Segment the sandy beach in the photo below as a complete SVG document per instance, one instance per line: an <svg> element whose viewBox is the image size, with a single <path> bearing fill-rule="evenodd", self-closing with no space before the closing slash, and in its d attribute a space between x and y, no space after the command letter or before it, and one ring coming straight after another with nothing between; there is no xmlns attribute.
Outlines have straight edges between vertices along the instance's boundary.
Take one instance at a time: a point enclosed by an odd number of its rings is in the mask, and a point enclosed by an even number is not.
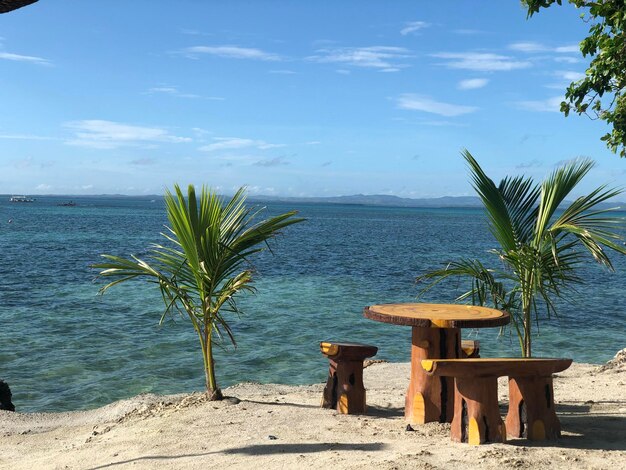
<svg viewBox="0 0 626 470"><path fill-rule="evenodd" d="M475 447L450 441L448 424L430 423L407 432L403 414L404 398L409 376L409 364L375 363L366 368L364 380L367 389L368 411L366 415L343 415L319 407L323 384L304 386L267 385L244 383L223 390L229 398L220 402L208 402L202 394L164 396L142 395L89 411L26 414L0 411L0 469L203 468L373 468L395 469L414 468L581 468L606 469L626 468L626 349L605 366L577 364L554 377L555 397L563 431L563 437L556 442L533 442L515 438L504 444L492 444ZM502 414L506 413L506 381L502 378L498 388Z"/></svg>

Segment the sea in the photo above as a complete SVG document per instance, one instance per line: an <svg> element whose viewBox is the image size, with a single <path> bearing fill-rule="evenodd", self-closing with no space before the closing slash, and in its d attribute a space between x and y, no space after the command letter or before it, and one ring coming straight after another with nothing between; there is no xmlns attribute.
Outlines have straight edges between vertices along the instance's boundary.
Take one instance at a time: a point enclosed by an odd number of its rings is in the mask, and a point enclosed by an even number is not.
<svg viewBox="0 0 626 470"><path fill-rule="evenodd" d="M89 409L142 393L170 394L204 390L205 382L199 341L187 318L179 316L167 317L162 326L158 323L164 308L160 293L153 285L138 281L115 286L102 296L97 293L105 283L90 266L100 261L102 254L145 256L151 243L160 243L167 221L161 197L73 197L71 207L67 197L38 197L34 203L10 203L8 195L0 197L0 378L10 385L18 412L44 412ZM415 284L415 277L459 258L478 258L490 265L497 261L488 251L495 246L482 208L403 208L332 204L256 202L268 217L294 209L307 221L288 228L255 261L255 295L243 295L238 302L244 314L228 317L238 343L236 348L226 342L217 350L216 365L218 385L223 388L241 382L305 384L325 382L328 364L318 349L320 340L341 340L374 344L380 349L375 358L393 362L410 361L411 328L385 324L363 318L363 307L373 304L416 301L422 286ZM581 273L586 282L567 292L558 303L559 317L543 318L535 325L534 355L550 357L572 357L575 361L601 364L626 346L626 311L625 304L626 256L613 255L615 273L590 262ZM519 342L510 329L485 328L463 331L463 338L480 340L482 356L519 356ZM445 283L418 299L427 302L450 302L467 286L456 281Z"/></svg>

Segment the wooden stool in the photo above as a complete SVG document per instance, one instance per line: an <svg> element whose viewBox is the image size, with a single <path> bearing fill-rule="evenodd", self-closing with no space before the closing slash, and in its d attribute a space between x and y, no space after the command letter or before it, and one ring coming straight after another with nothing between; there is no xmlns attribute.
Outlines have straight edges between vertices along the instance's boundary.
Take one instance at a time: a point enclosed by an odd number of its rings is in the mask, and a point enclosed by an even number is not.
<svg viewBox="0 0 626 470"><path fill-rule="evenodd" d="M560 425L555 413L552 392L552 374L567 369L571 363L572 359L511 359L507 358L493 359L444 359L422 360L422 366L429 375L455 377L455 406L451 429L451 440L477 445L489 442L505 442L507 434L516 437L525 435L532 439L557 438L560 434ZM509 383L511 396L508 415L505 426L500 416L497 395L497 378L506 375L510 377Z"/></svg>
<svg viewBox="0 0 626 470"><path fill-rule="evenodd" d="M322 408L333 408L343 414L351 414L364 413L366 409L366 394L363 382L363 362L365 358L374 356L377 352L377 347L363 344L342 342L320 342L321 353L329 358L329 373L327 383L324 389L322 403Z"/></svg>

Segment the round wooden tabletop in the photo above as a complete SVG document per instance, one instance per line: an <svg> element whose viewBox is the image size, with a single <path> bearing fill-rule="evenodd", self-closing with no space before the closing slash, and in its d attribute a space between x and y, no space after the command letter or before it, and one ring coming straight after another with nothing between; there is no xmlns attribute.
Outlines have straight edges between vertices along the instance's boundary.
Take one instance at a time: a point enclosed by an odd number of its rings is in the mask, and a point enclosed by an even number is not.
<svg viewBox="0 0 626 470"><path fill-rule="evenodd" d="M418 327L463 328L476 328L501 326L510 323L510 317L507 312L485 307L455 304L402 303L400 304L384 304L365 307L363 314L365 318L386 323Z"/></svg>

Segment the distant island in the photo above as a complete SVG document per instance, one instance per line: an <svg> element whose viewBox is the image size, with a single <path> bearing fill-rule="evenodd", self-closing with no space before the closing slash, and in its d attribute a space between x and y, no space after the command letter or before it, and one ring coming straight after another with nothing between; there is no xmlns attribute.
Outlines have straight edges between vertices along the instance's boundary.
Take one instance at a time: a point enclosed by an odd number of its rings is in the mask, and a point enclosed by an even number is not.
<svg viewBox="0 0 626 470"><path fill-rule="evenodd" d="M390 195L371 195L357 194L355 195L320 197L303 197L256 195L250 195L247 199L253 202L323 204L359 205L366 206L419 208L482 208L481 200L475 196L448 196L432 198L406 198ZM134 195L112 194L84 195L64 195L50 194L48 195L38 195L37 198L48 198L66 203L68 199L73 201L83 199L124 199L147 200L154 202L162 199L163 195ZM616 201L600 204L598 208L618 208L626 211L626 201ZM0 199L8 199L10 195L0 195Z"/></svg>
<svg viewBox="0 0 626 470"><path fill-rule="evenodd" d="M474 196L467 196L453 197L449 196L434 198L406 198L390 195L368 195L358 194L356 195L321 197L286 197L261 195L257 196L250 196L249 199L253 201L280 202L318 203L333 204L361 205L374 206L436 208L449 207L481 207L482 204L479 198Z"/></svg>

